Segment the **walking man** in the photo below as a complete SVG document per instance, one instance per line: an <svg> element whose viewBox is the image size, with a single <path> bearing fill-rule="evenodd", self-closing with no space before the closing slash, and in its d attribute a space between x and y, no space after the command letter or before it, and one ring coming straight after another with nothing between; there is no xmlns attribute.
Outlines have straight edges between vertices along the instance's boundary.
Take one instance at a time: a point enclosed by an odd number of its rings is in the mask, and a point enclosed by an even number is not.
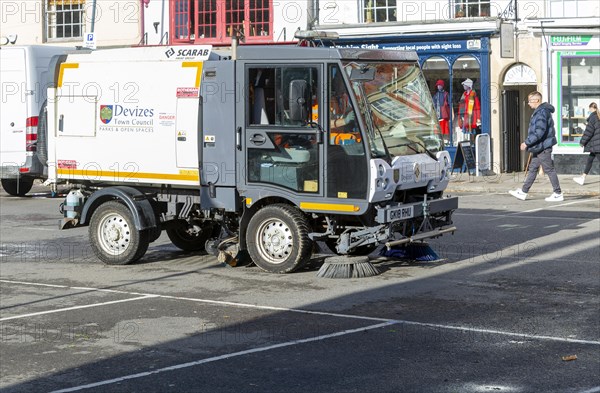
<svg viewBox="0 0 600 393"><path fill-rule="evenodd" d="M552 158L552 146L557 145L556 133L552 116L555 110L553 106L548 103L542 101L542 96L540 92L535 91L528 95L528 104L534 111L530 120L527 139L520 146L520 150L526 150L532 154L532 158L528 170L522 189L512 190L508 193L521 200L525 200L530 189L535 181L540 165L549 178L553 188L553 194L544 199L549 202L558 202L564 200Z"/></svg>

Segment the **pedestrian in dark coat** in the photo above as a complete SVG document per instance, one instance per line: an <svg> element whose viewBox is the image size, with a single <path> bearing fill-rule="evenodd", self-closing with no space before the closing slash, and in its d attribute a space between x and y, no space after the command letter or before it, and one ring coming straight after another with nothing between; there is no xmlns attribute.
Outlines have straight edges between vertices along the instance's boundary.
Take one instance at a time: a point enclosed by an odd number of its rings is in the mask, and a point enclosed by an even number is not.
<svg viewBox="0 0 600 393"><path fill-rule="evenodd" d="M586 176L588 175L592 167L593 162L597 155L600 154L600 111L596 103L590 103L589 109L591 113L587 120L586 128L579 144L584 147L584 152L589 152L585 168L582 175L572 179L580 185L584 185Z"/></svg>
<svg viewBox="0 0 600 393"><path fill-rule="evenodd" d="M528 104L534 111L530 120L527 139L520 146L521 150L526 150L532 153L532 158L530 163L525 181L521 189L513 190L509 191L510 194L521 200L525 200L529 191L535 180L540 166L548 176L553 188L553 194L544 199L549 202L556 202L564 200L552 157L552 146L557 145L556 132L552 115L555 109L550 103L542 103L542 94L536 91L528 94Z"/></svg>

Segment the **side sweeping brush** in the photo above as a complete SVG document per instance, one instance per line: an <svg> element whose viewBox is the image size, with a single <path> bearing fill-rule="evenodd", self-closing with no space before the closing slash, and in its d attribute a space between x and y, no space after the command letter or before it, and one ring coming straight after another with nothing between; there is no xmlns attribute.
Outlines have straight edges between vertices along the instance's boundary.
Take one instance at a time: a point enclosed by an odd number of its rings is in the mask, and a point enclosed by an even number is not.
<svg viewBox="0 0 600 393"><path fill-rule="evenodd" d="M328 278L358 278L375 276L381 273L378 268L374 266L369 262L369 258L365 256L335 256L324 259L325 261L317 273L317 277Z"/></svg>
<svg viewBox="0 0 600 393"><path fill-rule="evenodd" d="M380 255L390 258L422 262L435 261L441 259L427 243L408 243L410 244L392 247L389 249L383 248L380 253Z"/></svg>

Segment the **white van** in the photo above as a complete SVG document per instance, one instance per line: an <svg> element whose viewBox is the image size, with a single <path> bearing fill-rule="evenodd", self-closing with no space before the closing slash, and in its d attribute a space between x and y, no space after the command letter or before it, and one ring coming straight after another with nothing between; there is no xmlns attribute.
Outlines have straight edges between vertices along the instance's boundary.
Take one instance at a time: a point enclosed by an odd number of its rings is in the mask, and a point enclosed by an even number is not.
<svg viewBox="0 0 600 393"><path fill-rule="evenodd" d="M1 88L0 111L0 177L3 188L9 195L23 196L31 189L34 179L46 177L46 151L45 140L40 141L38 146L38 135L42 140L45 135L38 134L38 127L45 126L43 117L40 112L46 99L46 92L55 75L49 75L49 64L55 55L61 55L75 49L71 47L61 47L37 45L33 46L0 46L0 82Z"/></svg>

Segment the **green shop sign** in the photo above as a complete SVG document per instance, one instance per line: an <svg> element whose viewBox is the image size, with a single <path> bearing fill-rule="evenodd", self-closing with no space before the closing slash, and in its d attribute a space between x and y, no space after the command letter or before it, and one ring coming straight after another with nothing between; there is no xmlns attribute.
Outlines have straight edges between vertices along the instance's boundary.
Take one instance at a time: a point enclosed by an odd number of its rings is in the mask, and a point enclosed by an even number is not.
<svg viewBox="0 0 600 393"><path fill-rule="evenodd" d="M568 36L551 36L551 44L554 46L586 46L590 41L593 35L570 35Z"/></svg>

